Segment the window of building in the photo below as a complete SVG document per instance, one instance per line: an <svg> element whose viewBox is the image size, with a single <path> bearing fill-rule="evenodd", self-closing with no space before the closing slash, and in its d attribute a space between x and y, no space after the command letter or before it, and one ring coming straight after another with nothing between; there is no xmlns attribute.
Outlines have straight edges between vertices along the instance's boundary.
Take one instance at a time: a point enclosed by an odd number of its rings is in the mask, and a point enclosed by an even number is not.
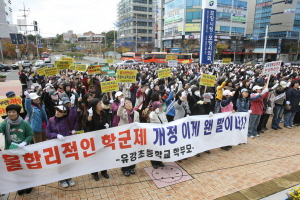
<svg viewBox="0 0 300 200"><path fill-rule="evenodd" d="M147 4L147 0L133 0L133 3L136 3Z"/></svg>
<svg viewBox="0 0 300 200"><path fill-rule="evenodd" d="M147 7L137 6L133 6L133 10L136 11L143 11L147 12Z"/></svg>
<svg viewBox="0 0 300 200"><path fill-rule="evenodd" d="M134 18L142 18L146 19L147 17L147 15L145 14L138 14L134 13Z"/></svg>
<svg viewBox="0 0 300 200"><path fill-rule="evenodd" d="M230 27L228 26L220 26L220 32L229 33L230 31Z"/></svg>
<svg viewBox="0 0 300 200"><path fill-rule="evenodd" d="M147 26L147 22L137 22L137 26ZM135 26L135 23L134 24Z"/></svg>
<svg viewBox="0 0 300 200"><path fill-rule="evenodd" d="M148 30L148 33L151 34L152 34L152 30Z"/></svg>
<svg viewBox="0 0 300 200"><path fill-rule="evenodd" d="M186 5L189 6L201 6L202 4L202 0L186 0Z"/></svg>
<svg viewBox="0 0 300 200"><path fill-rule="evenodd" d="M149 8L148 11L151 12L152 12L152 8Z"/></svg>
<svg viewBox="0 0 300 200"><path fill-rule="evenodd" d="M232 5L232 0L218 0L218 2L217 6L220 7L231 7Z"/></svg>
<svg viewBox="0 0 300 200"><path fill-rule="evenodd" d="M152 0L149 0L149 4L152 4Z"/></svg>
<svg viewBox="0 0 300 200"><path fill-rule="evenodd" d="M245 28L237 27L232 27L231 29L231 33L234 34L244 34L245 30Z"/></svg>
<svg viewBox="0 0 300 200"><path fill-rule="evenodd" d="M188 9L188 8L187 6L186 18L186 22L191 23L193 19L194 20L197 19L201 19L202 17L202 10L198 9Z"/></svg>
<svg viewBox="0 0 300 200"><path fill-rule="evenodd" d="M149 19L152 19L153 16L151 15L149 15Z"/></svg>
<svg viewBox="0 0 300 200"><path fill-rule="evenodd" d="M140 33L147 33L147 30L145 29L137 29L137 32Z"/></svg>
<svg viewBox="0 0 300 200"><path fill-rule="evenodd" d="M231 13L219 12L217 12L216 17L217 20L228 21L232 20L231 19Z"/></svg>
<svg viewBox="0 0 300 200"><path fill-rule="evenodd" d="M152 27L152 22L149 22L148 25L150 27Z"/></svg>
<svg viewBox="0 0 300 200"><path fill-rule="evenodd" d="M233 7L235 8L244 9L242 10L247 10L247 2L244 1L234 0L234 4Z"/></svg>

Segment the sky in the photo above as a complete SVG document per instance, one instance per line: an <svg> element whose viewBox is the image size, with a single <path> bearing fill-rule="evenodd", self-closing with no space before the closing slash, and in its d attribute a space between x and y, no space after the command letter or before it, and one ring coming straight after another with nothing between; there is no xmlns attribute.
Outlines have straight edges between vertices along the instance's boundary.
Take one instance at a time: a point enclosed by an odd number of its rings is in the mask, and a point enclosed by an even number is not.
<svg viewBox="0 0 300 200"><path fill-rule="evenodd" d="M41 29L41 37L54 37L58 34L61 34L69 30L73 30L74 34L82 34L85 32L91 31L95 33L99 33L106 31L113 30L114 25L112 24L116 21L117 15L117 3L121 0L11 0L12 2L13 18L14 24L17 24L17 19L23 19L24 12L18 11L23 8L23 2L25 5L25 9L31 11L25 13L29 15L26 23L32 25L35 19L38 23L38 28ZM28 30L33 30L33 26L28 28Z"/></svg>

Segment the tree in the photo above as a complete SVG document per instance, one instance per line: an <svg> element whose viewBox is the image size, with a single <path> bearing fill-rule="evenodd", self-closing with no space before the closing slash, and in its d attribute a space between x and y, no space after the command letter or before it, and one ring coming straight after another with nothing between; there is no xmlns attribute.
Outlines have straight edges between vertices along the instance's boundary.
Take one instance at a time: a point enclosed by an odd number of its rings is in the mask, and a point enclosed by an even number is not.
<svg viewBox="0 0 300 200"><path fill-rule="evenodd" d="M222 53L223 51L229 47L229 45L225 43L222 43L218 42L215 48L217 51L215 55L219 58L219 57Z"/></svg>
<svg viewBox="0 0 300 200"><path fill-rule="evenodd" d="M67 45L67 48L71 51L73 52L76 51L76 44L72 43L71 43Z"/></svg>
<svg viewBox="0 0 300 200"><path fill-rule="evenodd" d="M9 39L4 39L2 40L3 44L3 53L4 57L8 58L13 59L17 57L17 54L15 50L16 50L16 45L14 45L12 44L10 39L8 40Z"/></svg>
<svg viewBox="0 0 300 200"><path fill-rule="evenodd" d="M105 33L105 32L100 33L103 35L106 35L106 36L107 37L103 39L106 40L107 48L109 50L113 50L114 48L114 42L113 44L115 38L114 37L114 32L117 37L117 31L112 30L107 32L106 33L106 34ZM102 44L105 44L105 41L103 41Z"/></svg>
<svg viewBox="0 0 300 200"><path fill-rule="evenodd" d="M192 52L193 50L193 48L194 50L196 46L199 45L199 41L196 39L187 39L183 40L182 48L183 52Z"/></svg>

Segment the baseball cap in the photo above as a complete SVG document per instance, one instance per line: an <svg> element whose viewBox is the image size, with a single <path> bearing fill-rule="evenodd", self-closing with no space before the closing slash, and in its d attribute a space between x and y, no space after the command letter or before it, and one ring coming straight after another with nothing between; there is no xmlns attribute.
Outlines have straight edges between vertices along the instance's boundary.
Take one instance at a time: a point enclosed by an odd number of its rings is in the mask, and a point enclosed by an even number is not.
<svg viewBox="0 0 300 200"><path fill-rule="evenodd" d="M285 81L281 81L280 84L282 87L286 88L287 87L287 83Z"/></svg>
<svg viewBox="0 0 300 200"><path fill-rule="evenodd" d="M118 91L118 93L117 91L115 95L116 97L116 98L124 94L120 91Z"/></svg>
<svg viewBox="0 0 300 200"><path fill-rule="evenodd" d="M62 104L66 104L70 102L69 98L67 97L63 97L61 98Z"/></svg>
<svg viewBox="0 0 300 200"><path fill-rule="evenodd" d="M66 111L66 108L64 106L60 105L61 106L55 106L55 108L61 111Z"/></svg>
<svg viewBox="0 0 300 200"><path fill-rule="evenodd" d="M207 93L206 93L204 94L203 95L203 101L206 102L211 102L211 95Z"/></svg>
<svg viewBox="0 0 300 200"><path fill-rule="evenodd" d="M37 95L37 93L30 93L29 95L30 99L34 100L35 99L39 98L40 96Z"/></svg>
<svg viewBox="0 0 300 200"><path fill-rule="evenodd" d="M245 88L244 87L241 91L241 93L246 92L250 92Z"/></svg>
<svg viewBox="0 0 300 200"><path fill-rule="evenodd" d="M254 91L258 89L262 89L263 88L257 85L255 86L254 86L252 90L254 90Z"/></svg>
<svg viewBox="0 0 300 200"><path fill-rule="evenodd" d="M16 94L12 91L10 91L6 93L7 98L8 98L15 95Z"/></svg>
<svg viewBox="0 0 300 200"><path fill-rule="evenodd" d="M155 110L157 108L161 107L162 103L160 101L156 101L152 104L152 108Z"/></svg>

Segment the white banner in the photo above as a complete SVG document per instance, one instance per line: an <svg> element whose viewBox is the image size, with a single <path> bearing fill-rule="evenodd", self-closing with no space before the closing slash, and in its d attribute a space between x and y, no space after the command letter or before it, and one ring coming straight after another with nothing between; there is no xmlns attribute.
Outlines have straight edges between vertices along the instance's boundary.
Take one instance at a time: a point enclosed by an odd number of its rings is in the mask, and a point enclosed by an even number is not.
<svg viewBox="0 0 300 200"><path fill-rule="evenodd" d="M280 71L280 69L282 61L275 61L273 62L265 63L263 71L263 73L261 74L266 75L272 74L276 73L279 73Z"/></svg>
<svg viewBox="0 0 300 200"><path fill-rule="evenodd" d="M168 62L168 66L171 67L177 67L178 65L178 61L176 60L169 60Z"/></svg>
<svg viewBox="0 0 300 200"><path fill-rule="evenodd" d="M191 116L165 124L136 123L67 137L62 141L55 139L27 146L20 149L5 150L0 152L0 193L4 194L22 189L41 185L69 178L83 175L103 170L123 167L138 163L145 160L159 160L165 162L172 162L196 155L198 153L208 150L230 145L236 145L247 142L247 138L249 114L245 112L231 113L224 113L216 114L211 117L206 116Z"/></svg>

